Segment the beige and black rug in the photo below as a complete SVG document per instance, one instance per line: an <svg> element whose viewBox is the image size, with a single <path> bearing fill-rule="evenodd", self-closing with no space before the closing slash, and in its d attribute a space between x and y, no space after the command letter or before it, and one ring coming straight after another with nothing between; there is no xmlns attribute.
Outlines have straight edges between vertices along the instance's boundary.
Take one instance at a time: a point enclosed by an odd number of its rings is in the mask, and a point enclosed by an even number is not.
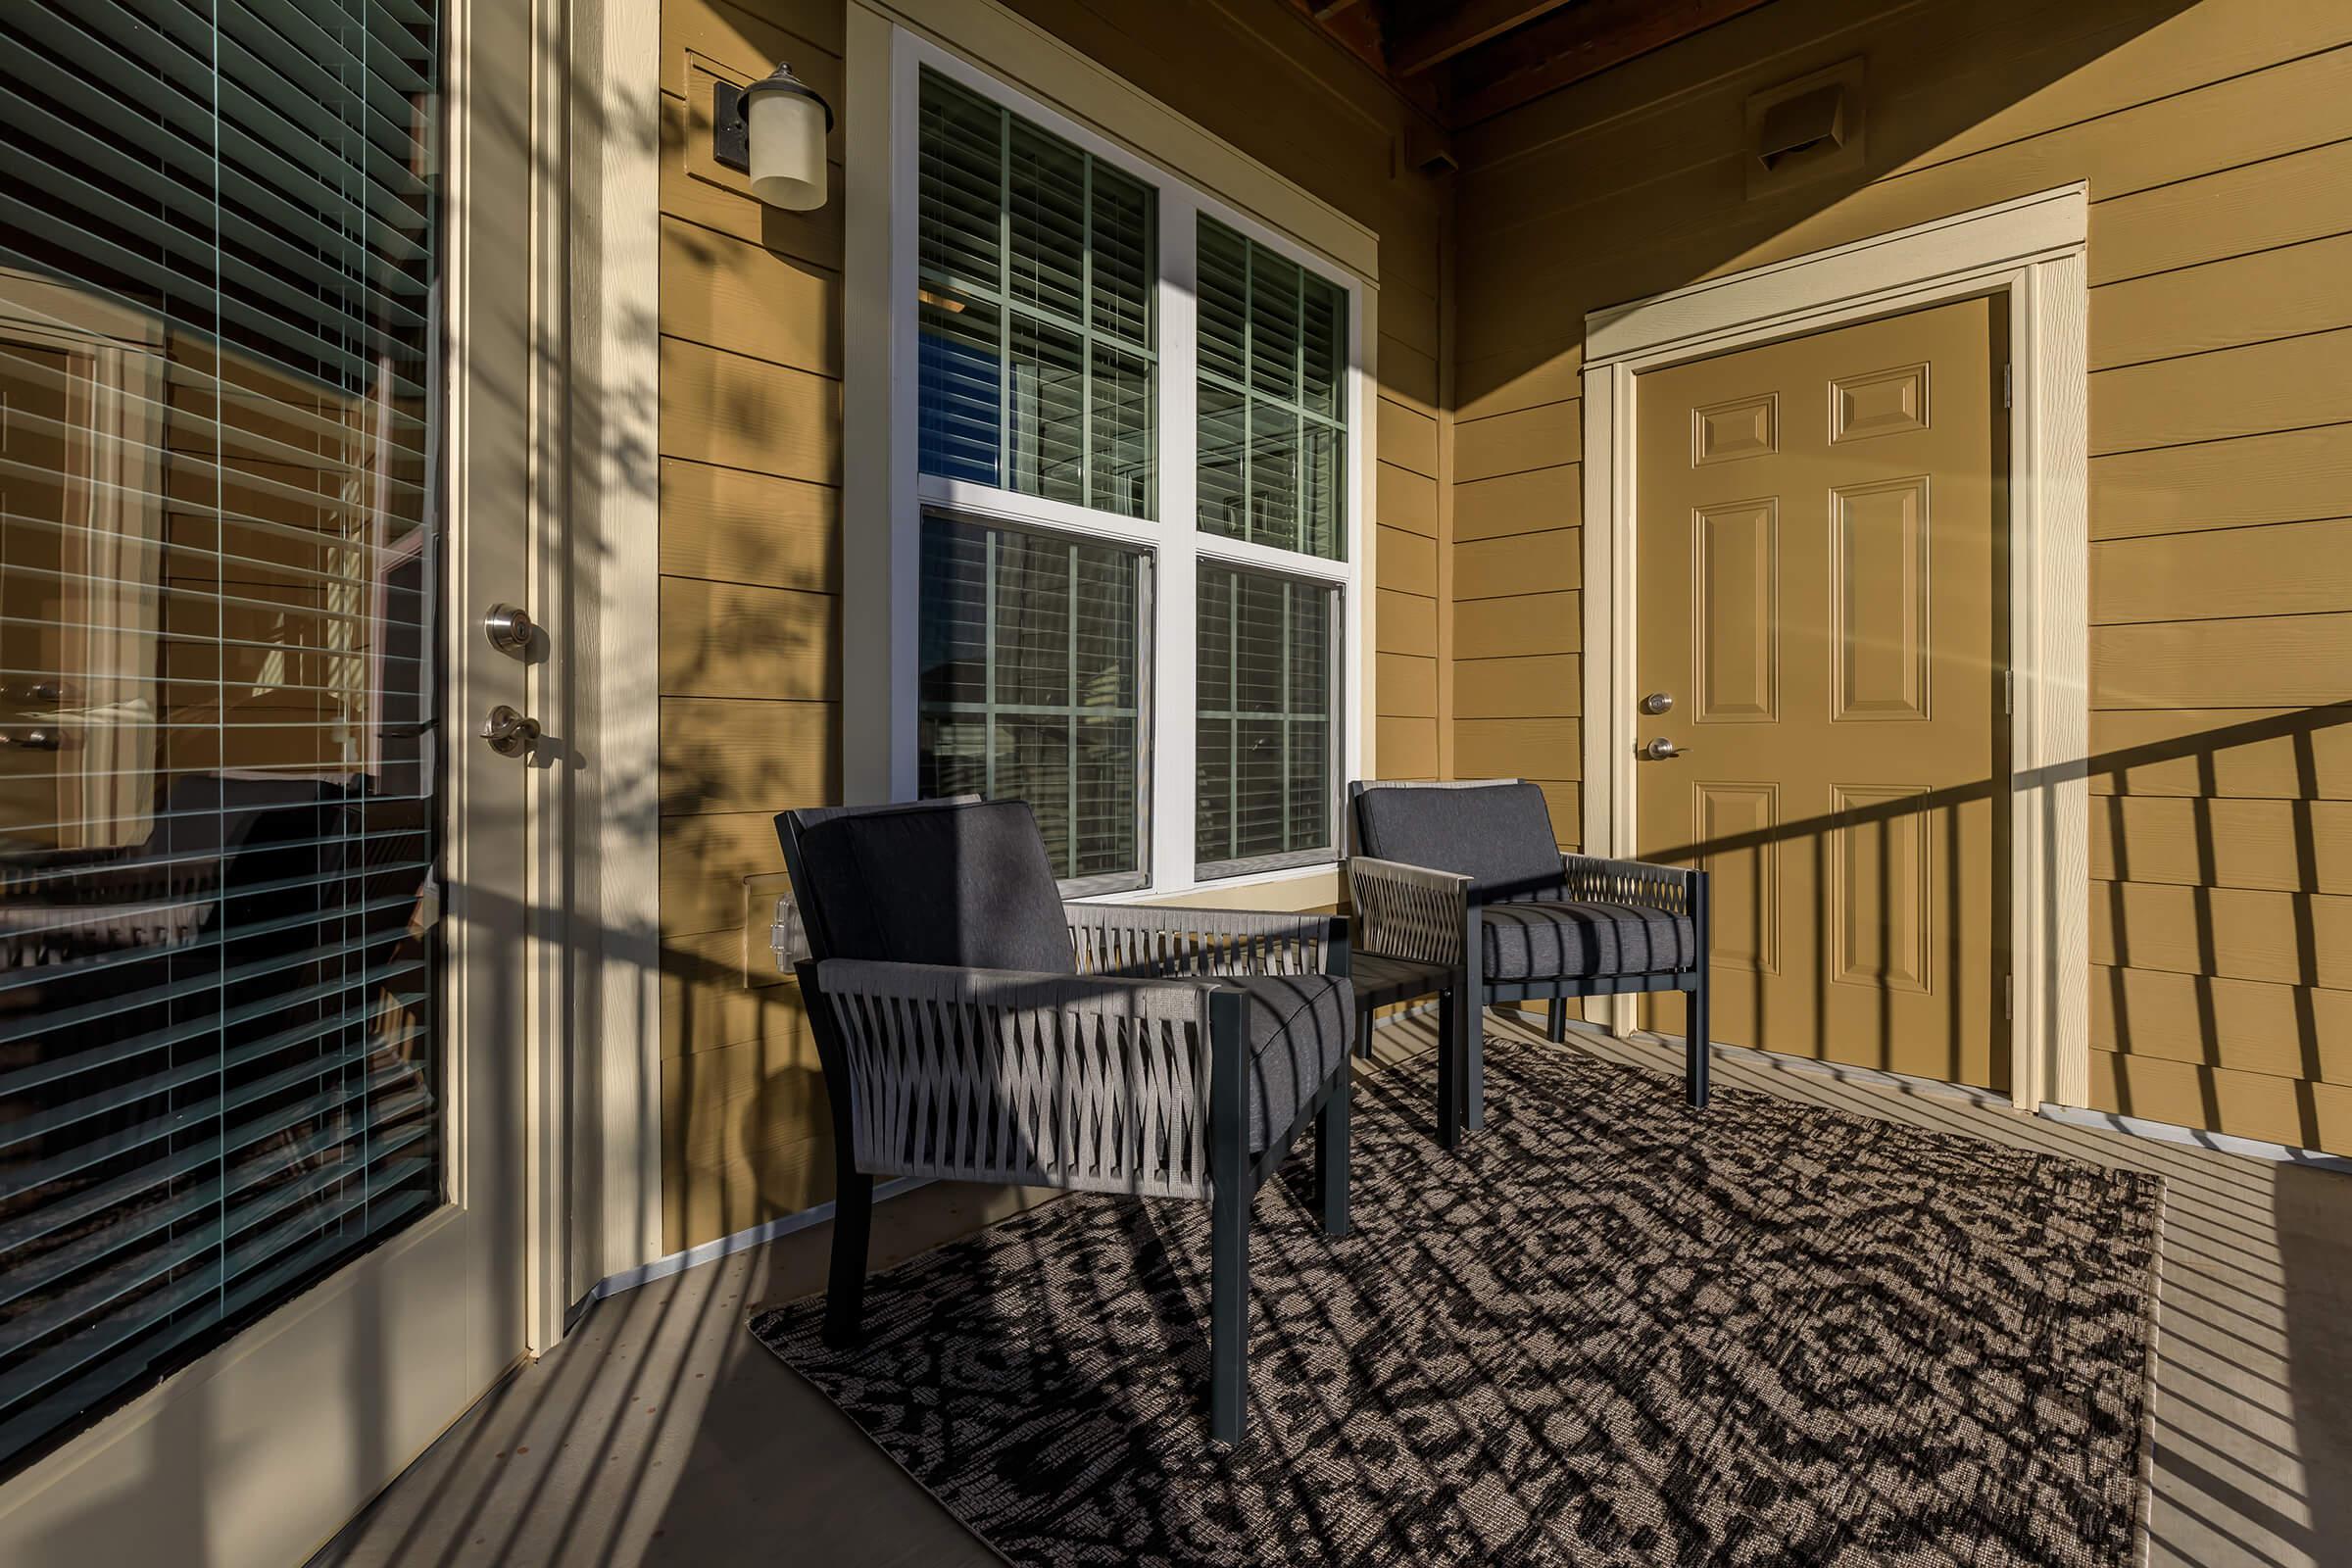
<svg viewBox="0 0 2352 1568"><path fill-rule="evenodd" d="M1084 1196L1049 1205L874 1277L866 1344L845 1354L820 1344L816 1298L760 1315L751 1328L980 1536L1015 1564L1369 1564L2115 1565L2134 1559L2161 1196L2160 1180L1724 1089L1704 1114L1683 1107L1679 1083L1568 1051L1496 1040L1489 1061L1488 1127L1450 1156L1430 1142L1431 1068L1390 1070L1358 1084L1352 1237L1330 1242L1314 1223L1303 1151L1254 1207L1250 1443L1228 1455L1205 1440L1206 1206Z"/></svg>

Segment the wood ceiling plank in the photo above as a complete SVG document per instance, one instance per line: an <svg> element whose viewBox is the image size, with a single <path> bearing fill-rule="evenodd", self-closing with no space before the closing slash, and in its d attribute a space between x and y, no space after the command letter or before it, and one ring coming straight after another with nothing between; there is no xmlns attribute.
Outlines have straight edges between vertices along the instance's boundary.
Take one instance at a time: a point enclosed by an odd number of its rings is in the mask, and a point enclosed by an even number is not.
<svg viewBox="0 0 2352 1568"><path fill-rule="evenodd" d="M1569 0L1469 0L1433 24L1399 38L1390 52L1390 68L1399 78L1410 77L1544 17L1567 4Z"/></svg>

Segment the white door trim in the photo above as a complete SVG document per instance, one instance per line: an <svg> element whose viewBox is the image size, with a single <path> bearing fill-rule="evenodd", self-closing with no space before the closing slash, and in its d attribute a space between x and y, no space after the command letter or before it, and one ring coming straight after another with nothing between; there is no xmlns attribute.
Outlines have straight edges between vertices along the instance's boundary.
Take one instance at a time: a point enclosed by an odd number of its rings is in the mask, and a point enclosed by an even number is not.
<svg viewBox="0 0 2352 1568"><path fill-rule="evenodd" d="M2012 1098L2019 1109L2088 1102L2087 617L2086 184L2076 183L1590 313L1583 373L1584 499L1584 821L1586 845L1605 854L1634 852L1636 405L1641 375L1676 364L1967 297L1997 296L2007 303L2014 389L2009 427L2010 659L2016 684L2011 740L2011 948L2015 959ZM1611 1022L1629 1028L1633 1011L1619 998Z"/></svg>

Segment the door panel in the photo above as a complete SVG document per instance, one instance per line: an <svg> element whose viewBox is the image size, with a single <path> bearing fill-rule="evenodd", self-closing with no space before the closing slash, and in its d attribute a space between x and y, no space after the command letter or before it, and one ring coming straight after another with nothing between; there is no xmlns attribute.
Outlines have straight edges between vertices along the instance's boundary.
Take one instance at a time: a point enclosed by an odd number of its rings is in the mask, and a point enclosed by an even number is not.
<svg viewBox="0 0 2352 1568"><path fill-rule="evenodd" d="M1637 764L1637 838L1643 856L1705 866L1714 878L1715 1036L1717 1040L2001 1088L2007 1080L1996 868L2005 853L1992 784L2005 765L1997 583L2003 557L1993 510L2000 326L1992 303L1976 299L1648 373L1639 382L1636 691L1672 697L1668 712L1640 719L1640 738L1671 740L1679 755ZM1680 1000L1652 1003L1660 1027L1680 1028Z"/></svg>

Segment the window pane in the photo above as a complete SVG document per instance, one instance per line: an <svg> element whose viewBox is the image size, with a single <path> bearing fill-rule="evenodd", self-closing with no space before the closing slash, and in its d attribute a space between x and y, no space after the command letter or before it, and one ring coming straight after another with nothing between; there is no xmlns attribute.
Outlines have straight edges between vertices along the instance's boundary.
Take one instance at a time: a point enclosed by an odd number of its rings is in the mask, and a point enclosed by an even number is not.
<svg viewBox="0 0 2352 1568"><path fill-rule="evenodd" d="M992 485L999 482L1002 390L998 310L994 306L926 288L920 307L919 376L919 447L922 471Z"/></svg>
<svg viewBox="0 0 2352 1568"><path fill-rule="evenodd" d="M1346 554L1344 396L1348 300L1345 289L1207 217L1201 218L1199 244L1199 376L1200 432L1197 525L1204 531L1334 560Z"/></svg>
<svg viewBox="0 0 2352 1568"><path fill-rule="evenodd" d="M448 1107L440 971L441 752L453 742L441 711L443 613L439 3L114 6L79 0L11 0L0 8L0 1477L5 1477L445 1200L441 1136Z"/></svg>
<svg viewBox="0 0 2352 1568"><path fill-rule="evenodd" d="M1203 876L1244 869L1254 863L1329 856L1335 843L1331 806L1334 770L1331 707L1336 592L1326 587L1203 563L1200 572L1199 610L1196 852Z"/></svg>
<svg viewBox="0 0 2352 1568"><path fill-rule="evenodd" d="M1028 802L1036 813L1058 877L1140 876L1143 868L1138 777L1141 734L1143 557L1138 553L1048 535L931 516L923 522L918 785L925 796L970 793Z"/></svg>
<svg viewBox="0 0 2352 1568"><path fill-rule="evenodd" d="M930 69L921 84L919 171L920 466L923 472L998 486L1130 516L1150 517L1156 510L1155 410L1156 191Z"/></svg>
<svg viewBox="0 0 2352 1568"><path fill-rule="evenodd" d="M1130 517L1144 515L1150 510L1156 471L1155 435L1150 362L1098 341L1093 360L1093 506Z"/></svg>

